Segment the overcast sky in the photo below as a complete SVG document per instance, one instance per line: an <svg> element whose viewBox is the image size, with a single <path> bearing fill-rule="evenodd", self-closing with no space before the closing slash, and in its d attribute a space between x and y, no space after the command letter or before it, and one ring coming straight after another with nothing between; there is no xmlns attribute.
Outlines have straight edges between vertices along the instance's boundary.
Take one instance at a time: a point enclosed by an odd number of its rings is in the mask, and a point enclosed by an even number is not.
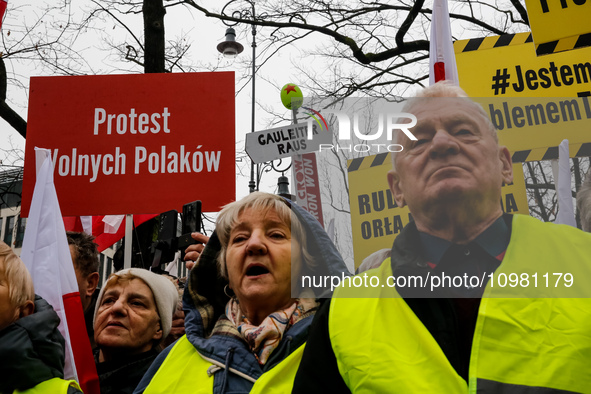
<svg viewBox="0 0 591 394"><path fill-rule="evenodd" d="M241 78L244 67L252 59L251 46L252 37L250 27L243 25L235 26L239 40L246 49L235 60L228 60L217 52L216 45L224 40L226 27L220 21L205 17L197 12L190 12L180 7L169 8L165 17L166 41L185 35L191 43L190 55L194 65L199 64L217 66L219 71L238 71L236 77L237 84L236 111L236 140L243 147L245 134L251 130L251 83ZM288 111L283 108L280 101L280 87L287 83L299 83L297 70L292 68L293 56L298 56L298 50L285 51L263 66L257 74L256 86L257 108L257 131L273 127L278 120L269 116L260 106L268 107L273 111L288 115ZM23 118L27 119L28 86L30 76L53 75L30 61L20 61L10 60L6 62L9 78L14 78L19 84L9 83L7 96L10 104ZM21 5L16 2L9 2L2 29L5 47L11 47L20 37L18 33L22 26L30 26L37 21L46 1L37 0L31 5ZM107 46L102 39L91 33L85 32L76 44L97 74L114 73L123 73L116 69L122 66L106 52L99 49ZM0 118L0 146L6 150L11 146L24 151L25 141L10 125ZM123 27L111 19L104 23L104 31L109 33L119 43L133 41ZM244 177L238 177L237 190L237 199L248 194L248 165L245 165ZM274 173L263 176L264 184L260 190L273 192L278 174ZM133 27L135 34L142 34L142 15L136 15L125 20ZM81 15L81 11L89 6L90 2L86 0L71 1L76 16ZM258 30L256 37L260 38L270 32ZM143 72L139 66L134 71L138 73ZM9 160L5 160L3 164L11 164ZM39 34L43 34L43 30L38 28ZM306 43L300 42L299 48ZM128 64L122 65L129 68Z"/></svg>

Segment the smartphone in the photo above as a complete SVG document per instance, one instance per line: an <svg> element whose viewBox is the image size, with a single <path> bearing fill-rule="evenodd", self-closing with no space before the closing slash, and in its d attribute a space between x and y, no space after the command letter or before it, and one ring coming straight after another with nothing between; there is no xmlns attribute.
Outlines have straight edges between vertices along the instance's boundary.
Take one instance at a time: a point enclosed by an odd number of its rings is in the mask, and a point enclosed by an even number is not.
<svg viewBox="0 0 591 394"><path fill-rule="evenodd" d="M197 232L201 231L201 222L202 202L199 200L183 205L182 228L182 235L178 239L178 249L183 250L187 248L190 245L197 243L191 236L191 232Z"/></svg>
<svg viewBox="0 0 591 394"><path fill-rule="evenodd" d="M158 231L158 240L170 240L176 237L177 223L178 212L175 210L171 210L160 214L159 226Z"/></svg>

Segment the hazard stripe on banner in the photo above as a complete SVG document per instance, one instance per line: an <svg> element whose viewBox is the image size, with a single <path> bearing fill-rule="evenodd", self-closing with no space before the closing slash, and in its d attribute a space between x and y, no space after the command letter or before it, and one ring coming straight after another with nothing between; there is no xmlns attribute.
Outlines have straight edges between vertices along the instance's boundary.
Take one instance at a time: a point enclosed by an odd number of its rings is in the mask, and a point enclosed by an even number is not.
<svg viewBox="0 0 591 394"><path fill-rule="evenodd" d="M458 41L454 42L454 53L459 53L496 48L533 42L532 33L517 33L515 34L507 34L498 36L484 37ZM586 33L538 45L536 45L536 56L551 54L591 46L591 33Z"/></svg>
<svg viewBox="0 0 591 394"><path fill-rule="evenodd" d="M357 158L348 161L348 166L347 168L349 173L360 170L382 165L386 160L390 160L390 153L381 153L375 155Z"/></svg>
<svg viewBox="0 0 591 394"><path fill-rule="evenodd" d="M586 47L591 46L591 33L584 34L563 38L558 40L545 43L536 46L536 52L537 56L551 54L559 52L582 48Z"/></svg>
<svg viewBox="0 0 591 394"><path fill-rule="evenodd" d="M558 146L552 147L517 151L512 154L512 163L519 163L533 161L547 160L558 159ZM571 154L571 157L587 157L591 156L591 143L584 143L580 144L573 144L569 147ZM572 153L575 152L574 155Z"/></svg>
<svg viewBox="0 0 591 394"><path fill-rule="evenodd" d="M514 34L508 34L497 36L485 37L456 41L454 44L454 53L459 53L503 47L514 45L520 45L525 43L534 42L530 33L518 33Z"/></svg>

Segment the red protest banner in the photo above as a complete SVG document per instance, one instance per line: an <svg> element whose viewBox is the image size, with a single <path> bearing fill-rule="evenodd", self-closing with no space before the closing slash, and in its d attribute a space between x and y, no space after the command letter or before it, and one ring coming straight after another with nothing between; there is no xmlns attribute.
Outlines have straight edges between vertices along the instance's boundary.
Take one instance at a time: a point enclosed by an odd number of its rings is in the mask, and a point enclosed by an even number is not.
<svg viewBox="0 0 591 394"><path fill-rule="evenodd" d="M183 204L198 199L202 201L204 211L217 211L223 205L235 199L235 139L234 72L210 73L152 74L50 77L31 77L23 191L22 214L27 217L35 180L34 146L50 149L55 168L54 179L63 216L134 214L160 213L172 209L181 210Z"/></svg>

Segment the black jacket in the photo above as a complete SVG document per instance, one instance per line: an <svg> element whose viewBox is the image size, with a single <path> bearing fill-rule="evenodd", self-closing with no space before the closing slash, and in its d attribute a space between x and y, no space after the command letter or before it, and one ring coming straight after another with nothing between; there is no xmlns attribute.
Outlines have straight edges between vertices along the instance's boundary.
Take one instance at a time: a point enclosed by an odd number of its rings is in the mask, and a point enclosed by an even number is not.
<svg viewBox="0 0 591 394"><path fill-rule="evenodd" d="M55 378L63 378L63 371L65 359L64 348L64 339L58 330L60 319L51 306L40 296L35 297L35 313L22 318L0 331L0 368L2 378L0 380L0 393L11 393L17 389L23 391L31 388L42 382ZM70 386L68 393L82 393L77 389Z"/></svg>
<svg viewBox="0 0 591 394"><path fill-rule="evenodd" d="M458 374L467 380L473 332L477 316L480 298L472 298L455 299L449 298L413 298L401 291L406 302L432 335ZM341 393L350 393L340 374L329 336L328 325L330 302L326 302L317 313L311 327L306 349L295 380L293 393L305 394L330 392ZM396 276L409 274L425 276L429 268L421 252L422 245L415 223L411 221L395 239L391 254L392 273ZM505 214L503 217L510 231L512 216ZM470 319L464 319L465 313L460 311L465 309L471 310ZM351 315L351 319L363 317ZM363 313L363 311L352 311L352 313Z"/></svg>
<svg viewBox="0 0 591 394"><path fill-rule="evenodd" d="M98 358L99 350L97 349L94 354L100 384L101 394L131 394L134 390L158 354L158 351L155 349L139 354L99 363Z"/></svg>

